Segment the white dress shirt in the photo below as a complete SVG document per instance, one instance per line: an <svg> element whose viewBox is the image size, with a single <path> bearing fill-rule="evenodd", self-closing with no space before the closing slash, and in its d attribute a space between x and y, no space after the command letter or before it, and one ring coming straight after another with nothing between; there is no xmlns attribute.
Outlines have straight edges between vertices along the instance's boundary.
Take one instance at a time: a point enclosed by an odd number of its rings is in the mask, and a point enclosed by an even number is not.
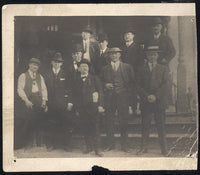
<svg viewBox="0 0 200 175"><path fill-rule="evenodd" d="M160 31L156 36L154 33L154 39L157 39L155 40L159 39L159 38L161 34Z"/></svg>
<svg viewBox="0 0 200 175"><path fill-rule="evenodd" d="M119 67L120 61L114 62L111 61L111 64L114 71L117 71Z"/></svg>
<svg viewBox="0 0 200 175"><path fill-rule="evenodd" d="M132 41L128 41L130 42L126 42L126 46L128 47L134 42Z"/></svg>
<svg viewBox="0 0 200 175"><path fill-rule="evenodd" d="M23 73L19 76L18 81L18 85L17 90L18 94L23 101L27 101L28 99L26 95L24 90L25 86L25 73ZM44 79L42 76L43 75L40 75L41 81L41 88L42 100L47 101L47 99L48 101L47 90ZM32 93L35 93L39 91L39 90L36 80L32 85ZM35 78L33 72L32 73L29 69L28 71L32 79Z"/></svg>
<svg viewBox="0 0 200 175"><path fill-rule="evenodd" d="M77 64L74 60L73 65L75 70L79 69L78 68Z"/></svg>
<svg viewBox="0 0 200 175"><path fill-rule="evenodd" d="M100 51L100 57L104 52L105 54L105 52L107 48L106 46L106 48L102 50L101 48Z"/></svg>
<svg viewBox="0 0 200 175"><path fill-rule="evenodd" d="M52 69L55 75L59 75L58 74L60 70L60 68L56 69L53 67L53 69Z"/></svg>
<svg viewBox="0 0 200 175"><path fill-rule="evenodd" d="M90 60L90 56L89 52L90 44L90 40L83 40L83 46L85 53L83 54L83 58L88 60L89 62Z"/></svg>
<svg viewBox="0 0 200 175"><path fill-rule="evenodd" d="M81 75L81 77L83 81L84 83L86 79L88 75L88 74L83 75L82 73ZM83 77L84 77L84 78L83 79Z"/></svg>

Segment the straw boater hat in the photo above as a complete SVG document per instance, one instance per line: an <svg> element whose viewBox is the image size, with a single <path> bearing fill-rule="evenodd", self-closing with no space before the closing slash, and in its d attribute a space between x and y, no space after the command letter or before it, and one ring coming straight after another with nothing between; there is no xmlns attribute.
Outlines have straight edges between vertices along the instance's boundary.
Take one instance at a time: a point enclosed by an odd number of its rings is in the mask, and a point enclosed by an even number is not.
<svg viewBox="0 0 200 175"><path fill-rule="evenodd" d="M60 52L56 52L54 56L52 57L52 61L61 62L65 61L62 59L62 54Z"/></svg>
<svg viewBox="0 0 200 175"><path fill-rule="evenodd" d="M39 67L40 63L40 60L37 58L31 58L29 61L29 63L34 63L38 65Z"/></svg>

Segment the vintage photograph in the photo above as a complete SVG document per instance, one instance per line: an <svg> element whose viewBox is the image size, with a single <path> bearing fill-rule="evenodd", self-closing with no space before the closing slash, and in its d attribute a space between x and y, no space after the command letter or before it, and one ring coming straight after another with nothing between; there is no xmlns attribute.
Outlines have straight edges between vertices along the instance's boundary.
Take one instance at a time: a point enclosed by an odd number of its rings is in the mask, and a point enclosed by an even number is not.
<svg viewBox="0 0 200 175"><path fill-rule="evenodd" d="M94 165L100 165L112 170L193 169L197 166L198 148L198 123L197 44L196 18L192 4L182 6L186 8L181 11L175 4L167 6L150 5L154 11L148 12L143 4L136 6L122 4L120 13L116 14L117 5L106 4L92 5L69 4L65 6L37 5L3 6L3 59L4 95L3 99L4 107L3 125L4 167L9 171L25 171L46 170L51 171L76 170L81 171L88 170ZM157 168L154 161L161 162ZM175 9L179 9L173 14L169 13Z"/></svg>

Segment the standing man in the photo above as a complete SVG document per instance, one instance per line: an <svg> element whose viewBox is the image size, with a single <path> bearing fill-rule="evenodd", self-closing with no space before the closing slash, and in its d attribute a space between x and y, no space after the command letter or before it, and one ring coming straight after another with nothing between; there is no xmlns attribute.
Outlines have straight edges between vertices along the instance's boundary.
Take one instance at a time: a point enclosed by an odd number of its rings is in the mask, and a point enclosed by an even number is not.
<svg viewBox="0 0 200 175"><path fill-rule="evenodd" d="M69 84L68 78L65 73L63 69L61 67L63 63L63 61L62 56L60 52L56 52L51 61L52 67L46 74L45 78L47 86L49 99L48 102L49 111L49 115L48 117L50 126L48 131L49 133L49 142L50 142L48 146L49 151L50 151L55 148L61 147L65 149L66 150L70 144L71 139L70 126L70 121L68 121L68 112L66 111L71 111L73 105L72 104L70 100L70 92L68 82Z"/></svg>
<svg viewBox="0 0 200 175"><path fill-rule="evenodd" d="M148 61L140 70L138 74L137 80L138 86L138 92L141 99L141 104L142 126L142 139L141 148L138 153L142 154L148 151L147 146L148 148L148 143L150 128L151 125L152 117L154 117L158 133L161 150L162 154L165 155L167 154L166 148L165 129L165 113L167 98L168 71L167 67L158 63L157 61L161 52L159 49L159 46L148 46L146 49L146 56Z"/></svg>
<svg viewBox="0 0 200 175"><path fill-rule="evenodd" d="M78 63L80 74L77 76L76 83L73 90L73 94L74 106L79 114L82 122L83 132L84 137L86 145L86 149L83 153L89 153L95 150L95 154L99 156L103 156L102 155L99 151L99 125L100 115L97 114L100 113L104 112L103 105L103 92L100 80L94 75L89 73L89 68L91 64L88 60L83 59L82 61Z"/></svg>
<svg viewBox="0 0 200 175"><path fill-rule="evenodd" d="M47 91L44 79L43 79L42 75L39 74L38 71L40 64L40 60L36 58L31 58L29 61L29 68L27 72L21 74L18 79L18 84L17 91L19 96L23 102L22 106L21 107L19 118L16 118L15 123L15 132L16 136L15 141L15 149L20 148L26 146L30 141L33 145L34 140L36 140L36 144L38 145L42 143L40 143L41 137L40 133L41 133L42 122L44 113L47 109L46 103L48 99L47 98Z"/></svg>
<svg viewBox="0 0 200 175"><path fill-rule="evenodd" d="M123 52L122 53L122 61L126 63L131 65L136 73L137 73L138 68L142 66L144 63L144 55L142 47L134 41L135 35L135 30L131 29L133 28L128 28L124 33L124 40L125 42L122 48Z"/></svg>
<svg viewBox="0 0 200 175"><path fill-rule="evenodd" d="M163 52L159 54L158 63L161 64L168 66L169 66L170 61L172 60L176 53L173 43L171 39L168 35L164 35L162 32L163 27L163 23L161 19L159 17L155 17L153 20L152 28L152 32L153 32L148 41L147 40L147 45L158 45L160 50Z"/></svg>
<svg viewBox="0 0 200 175"><path fill-rule="evenodd" d="M99 50L95 59L94 60L94 72L99 76L102 69L102 68L108 64L110 64L110 60L108 52L109 48L107 47L108 45L108 38L106 34L104 33L100 34L99 33L98 40L99 46Z"/></svg>
<svg viewBox="0 0 200 175"><path fill-rule="evenodd" d="M115 145L114 144L114 118L116 111L117 111L119 119L121 139L121 149L126 152L129 152L128 143L127 144L128 135L127 131L128 123L127 118L128 120L128 115L133 113L133 107L135 108L134 100L135 98L134 81L135 81L133 69L132 69L131 65L121 62L120 59L122 50L118 48L111 48L109 51L111 60L111 64L105 66L102 70L101 76L104 87L105 105L106 114L107 122L107 130L108 146L108 150L110 150L114 149Z"/></svg>

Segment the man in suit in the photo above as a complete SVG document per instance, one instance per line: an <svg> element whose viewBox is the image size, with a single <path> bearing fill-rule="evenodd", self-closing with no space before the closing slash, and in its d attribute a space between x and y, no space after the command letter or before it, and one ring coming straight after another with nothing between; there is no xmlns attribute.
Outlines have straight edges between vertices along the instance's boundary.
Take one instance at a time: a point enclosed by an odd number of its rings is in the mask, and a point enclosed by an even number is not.
<svg viewBox="0 0 200 175"><path fill-rule="evenodd" d="M43 122L44 112L47 111L46 103L48 99L47 96L47 91L46 87L45 82L42 75L39 74L38 71L40 64L40 60L36 58L31 58L29 61L29 68L27 72L23 73L19 76L18 81L17 91L19 96L21 100L16 104L19 108L19 114L15 116L15 149L16 149L28 146L33 146L35 139L37 145L41 145L41 136L40 134L42 130L42 125L41 125Z"/></svg>
<svg viewBox="0 0 200 175"><path fill-rule="evenodd" d="M93 32L90 26L85 26L87 27L83 28L81 35L82 35L82 43L81 43L83 50L83 59L86 59L93 64L98 48L98 43L94 41L91 40L91 36L93 33Z"/></svg>
<svg viewBox="0 0 200 175"><path fill-rule="evenodd" d="M98 51L97 55L94 60L94 72L99 76L101 71L103 67L110 63L110 60L108 52L109 48L107 47L108 45L108 38L106 34L104 33L102 33L98 35L99 50Z"/></svg>
<svg viewBox="0 0 200 175"><path fill-rule="evenodd" d="M108 146L107 150L111 150L114 149L114 117L117 110L119 121L120 130L121 138L121 149L126 152L129 152L128 143L127 144L128 135L127 131L128 123L128 115L133 113L133 108L135 108L135 94L134 85L135 79L133 70L131 66L131 65L124 63L120 61L121 53L122 51L118 48L111 48L109 51L111 60L111 64L108 65L103 68L101 73L101 77L104 87L105 105L107 124L107 132Z"/></svg>
<svg viewBox="0 0 200 175"><path fill-rule="evenodd" d="M83 153L89 153L93 151L95 151L96 156L102 156L102 155L99 151L99 125L98 127L100 117L101 116L97 114L104 112L103 105L103 92L102 88L101 83L98 77L93 74L89 74L89 68L91 64L88 60L83 59L82 61L78 63L80 73L77 77L75 83L72 93L74 104L75 109L79 114L81 119L83 132L84 137L86 145L86 149Z"/></svg>
<svg viewBox="0 0 200 175"><path fill-rule="evenodd" d="M71 137L70 128L69 123L70 125L70 121L68 121L68 111L71 111L73 105L70 98L70 93L68 77L65 72L61 67L63 63L63 61L62 56L60 52L56 52L51 61L52 67L50 70L46 72L45 79L47 85L49 101L48 99L48 105L49 113L48 117L49 131L48 129L49 135L49 141L48 150L50 151L55 148L60 147L64 148L66 151L69 147Z"/></svg>
<svg viewBox="0 0 200 175"><path fill-rule="evenodd" d="M142 127L142 138L141 149L137 152L141 154L144 153L148 151L147 146L148 148L148 141L152 117L154 117L157 130L162 154L165 155L167 154L166 148L165 129L165 111L167 99L167 94L168 74L168 70L167 66L162 65L157 62L160 53L159 46L151 46L151 45L146 48L146 56L148 61L140 70L138 74L137 80L138 86L138 93L141 99L141 105Z"/></svg>
<svg viewBox="0 0 200 175"><path fill-rule="evenodd" d="M122 53L122 61L126 63L131 65L136 73L137 73L138 68L144 64L144 53L142 47L134 41L135 35L135 30L131 28L127 28L124 33L124 44L122 48L123 52Z"/></svg>
<svg viewBox="0 0 200 175"><path fill-rule="evenodd" d="M171 39L168 35L164 35L162 32L163 27L163 23L161 19L162 18L156 17L153 20L152 28L152 32L153 32L149 39L148 38L147 45L158 45L160 50L162 50L162 53L159 54L158 63L161 64L168 66L169 66L170 61L172 60L176 53L173 43Z"/></svg>

